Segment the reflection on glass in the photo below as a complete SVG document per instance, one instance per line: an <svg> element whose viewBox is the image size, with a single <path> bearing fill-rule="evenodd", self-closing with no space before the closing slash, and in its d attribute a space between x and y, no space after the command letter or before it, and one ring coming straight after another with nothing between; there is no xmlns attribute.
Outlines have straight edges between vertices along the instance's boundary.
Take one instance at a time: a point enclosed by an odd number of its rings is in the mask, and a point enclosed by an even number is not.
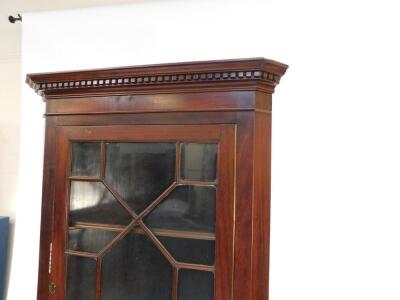
<svg viewBox="0 0 400 300"><path fill-rule="evenodd" d="M99 176L100 147L100 143L72 143L72 153L71 176Z"/></svg>
<svg viewBox="0 0 400 300"><path fill-rule="evenodd" d="M215 240L210 240L215 232L216 208L216 188L212 186L179 185L144 218L144 222L155 232L159 234L158 239L178 262L213 266L215 262ZM173 267L154 243L141 231L133 230L113 246L103 257L101 272L101 300L171 300L173 288ZM176 143L127 143L106 143L105 180L127 203L136 213L140 213L175 181L176 155ZM90 223L126 225L132 221L132 217L111 194L102 182L82 181L71 180L69 220L71 225L75 223ZM216 181L218 144L181 143L181 173L182 179L197 181ZM94 259L71 256L67 257L67 300L88 300L95 299L96 263ZM214 274L210 272L180 269L178 292L179 300L214 300ZM70 228L68 232L68 249L78 251L97 253L116 237L118 232L96 229ZM100 143L72 143L71 175L76 176L99 176L100 150ZM175 237L183 233L177 231L189 231L206 232L195 235L205 239L197 239L189 233L184 234L192 238ZM165 236L171 230L172 237Z"/></svg>
<svg viewBox="0 0 400 300"><path fill-rule="evenodd" d="M108 143L106 149L107 149L106 166L106 180L125 200L136 213L140 213L144 209L152 202L174 181L175 175L175 161L176 147L175 143Z"/></svg>
<svg viewBox="0 0 400 300"><path fill-rule="evenodd" d="M143 221L152 228L157 228L194 231L215 232L216 191L214 187L198 186L191 186L186 185L182 186L179 186L151 212Z"/></svg>
<svg viewBox="0 0 400 300"><path fill-rule="evenodd" d="M68 249L71 250L87 252L97 253L107 245L111 240L117 236L117 232L99 230L89 229L81 229L76 228L68 230Z"/></svg>
<svg viewBox="0 0 400 300"><path fill-rule="evenodd" d="M107 224L115 224L124 225L128 224L131 220L129 213L120 205L102 183L98 182L93 182L71 181L70 202L70 223L79 222L89 222Z"/></svg>
<svg viewBox="0 0 400 300"><path fill-rule="evenodd" d="M67 257L68 262L67 267L68 272L67 279L67 300L95 300L96 263L94 259L82 257L72 256Z"/></svg>
<svg viewBox="0 0 400 300"><path fill-rule="evenodd" d="M102 293L101 300L130 300L134 299L143 300L172 300L172 267L163 255L145 235L140 234L130 233L111 250L104 258L102 272Z"/></svg>
<svg viewBox="0 0 400 300"><path fill-rule="evenodd" d="M206 181L213 181L216 179L217 159L217 144L206 144L188 143L184 143L181 147L181 153L182 159L181 168L182 178L187 180Z"/></svg>
<svg viewBox="0 0 400 300"><path fill-rule="evenodd" d="M201 271L193 270L179 270L179 284L178 288L179 300L214 300L214 274L210 272Z"/></svg>
<svg viewBox="0 0 400 300"><path fill-rule="evenodd" d="M175 259L180 262L199 264L212 265L214 264L215 254L215 242L211 240L203 240L193 239L179 238L163 237L159 236L158 238L160 241Z"/></svg>

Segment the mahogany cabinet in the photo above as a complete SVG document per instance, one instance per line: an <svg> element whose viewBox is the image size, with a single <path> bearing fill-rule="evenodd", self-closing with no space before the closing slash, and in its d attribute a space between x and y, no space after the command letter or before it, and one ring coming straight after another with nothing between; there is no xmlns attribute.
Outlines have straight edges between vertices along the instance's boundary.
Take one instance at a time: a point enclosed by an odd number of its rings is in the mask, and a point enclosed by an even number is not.
<svg viewBox="0 0 400 300"><path fill-rule="evenodd" d="M287 68L284 64L261 58L250 59L180 63L56 73L29 74L26 82L46 100L46 132L38 294L39 300L268 300L270 197L271 99L275 87Z"/></svg>

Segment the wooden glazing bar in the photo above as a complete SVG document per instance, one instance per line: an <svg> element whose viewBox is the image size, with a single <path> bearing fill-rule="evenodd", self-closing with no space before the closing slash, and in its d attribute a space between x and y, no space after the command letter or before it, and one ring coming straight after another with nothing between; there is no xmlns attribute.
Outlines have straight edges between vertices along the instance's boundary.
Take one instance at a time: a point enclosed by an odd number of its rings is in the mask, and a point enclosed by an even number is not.
<svg viewBox="0 0 400 300"><path fill-rule="evenodd" d="M96 262L96 300L101 300L101 283L102 265L102 258L99 258Z"/></svg>
<svg viewBox="0 0 400 300"><path fill-rule="evenodd" d="M136 219L139 220L140 220L146 216L149 213L163 200L174 190L177 185L176 182L174 182L160 195L149 205L138 215Z"/></svg>
<svg viewBox="0 0 400 300"><path fill-rule="evenodd" d="M134 219L129 225L112 240L99 252L98 251L97 257L98 257L102 258L112 247L122 239L131 231L134 226L136 222Z"/></svg>
<svg viewBox="0 0 400 300"><path fill-rule="evenodd" d="M179 269L175 267L174 266L173 275L173 281L172 286L173 284L172 291L172 300L178 300L178 293Z"/></svg>
<svg viewBox="0 0 400 300"><path fill-rule="evenodd" d="M208 232L187 231L179 230L174 230L158 228L151 228L151 231L157 236L169 237L174 238L183 238L203 240L215 240L215 234ZM73 223L68 229L88 229L109 231L116 232L121 232L125 230L125 226L118 225L114 225L91 223L86 223L81 222L77 223ZM135 227L131 230L139 234L144 234L144 231L140 227Z"/></svg>
<svg viewBox="0 0 400 300"><path fill-rule="evenodd" d="M141 221L140 220L139 225L147 235L153 242L155 245L161 252L171 264L175 267L177 266L177 263L173 257L169 252L163 245L156 237L150 229Z"/></svg>
<svg viewBox="0 0 400 300"><path fill-rule="evenodd" d="M137 216L137 215L131 208L117 192L104 180L102 180L102 182L109 191L114 197L128 212L132 217L136 218Z"/></svg>
<svg viewBox="0 0 400 300"><path fill-rule="evenodd" d="M71 176L67 177L71 180L78 181L85 181L96 182L100 182L102 181L101 178L100 178L93 176Z"/></svg>
<svg viewBox="0 0 400 300"><path fill-rule="evenodd" d="M217 185L217 181L213 181L209 182L205 181L204 182L200 181L187 180L181 179L178 181L178 185L183 185L200 186L211 186L215 187Z"/></svg>
<svg viewBox="0 0 400 300"><path fill-rule="evenodd" d="M97 259L97 255L93 253L86 252L80 251L71 250L67 250L66 249L65 254L73 256L77 256L90 258Z"/></svg>
<svg viewBox="0 0 400 300"><path fill-rule="evenodd" d="M179 230L157 229L151 229L152 232L157 236L167 237L174 238L196 239L199 240L215 240L215 234L206 232L201 232L185 231ZM135 232L140 234L144 234L144 231L140 228L135 228L134 230Z"/></svg>
<svg viewBox="0 0 400 300"><path fill-rule="evenodd" d="M177 267L180 269L187 269L194 270L211 272L215 272L215 266L202 265L198 264L193 264L187 263L177 262Z"/></svg>
<svg viewBox="0 0 400 300"><path fill-rule="evenodd" d="M126 226L118 225L107 224L93 223L79 222L75 222L74 224L73 222L69 228L70 229L89 229L100 230L117 232L121 232L125 230Z"/></svg>

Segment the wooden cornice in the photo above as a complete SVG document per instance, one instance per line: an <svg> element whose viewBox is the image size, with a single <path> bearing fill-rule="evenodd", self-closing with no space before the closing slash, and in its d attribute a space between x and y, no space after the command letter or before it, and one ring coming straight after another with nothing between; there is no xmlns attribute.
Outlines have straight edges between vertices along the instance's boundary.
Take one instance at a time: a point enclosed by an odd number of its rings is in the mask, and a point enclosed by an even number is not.
<svg viewBox="0 0 400 300"><path fill-rule="evenodd" d="M253 90L262 91L273 94L275 86L279 83L281 77L289 66L278 62L261 58L247 59L189 62L114 68L51 73L31 74L27 75L26 81L34 90L45 98L92 96L110 94L136 94L159 93L171 93L192 92L210 90L208 91Z"/></svg>

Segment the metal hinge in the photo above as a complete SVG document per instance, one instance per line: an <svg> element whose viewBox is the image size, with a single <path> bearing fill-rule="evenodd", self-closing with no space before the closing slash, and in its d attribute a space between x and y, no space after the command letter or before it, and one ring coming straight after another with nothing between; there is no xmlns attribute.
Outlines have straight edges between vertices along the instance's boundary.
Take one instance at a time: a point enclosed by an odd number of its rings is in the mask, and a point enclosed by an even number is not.
<svg viewBox="0 0 400 300"><path fill-rule="evenodd" d="M52 242L50 243L49 252L49 260L48 271L50 275L52 271Z"/></svg>

